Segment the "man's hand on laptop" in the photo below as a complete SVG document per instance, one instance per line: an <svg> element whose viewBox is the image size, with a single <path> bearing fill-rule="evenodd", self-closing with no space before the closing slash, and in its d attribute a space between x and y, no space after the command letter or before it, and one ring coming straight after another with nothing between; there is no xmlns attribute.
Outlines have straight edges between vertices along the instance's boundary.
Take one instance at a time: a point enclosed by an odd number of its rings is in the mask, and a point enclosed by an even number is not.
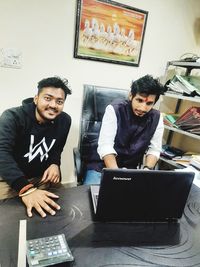
<svg viewBox="0 0 200 267"><path fill-rule="evenodd" d="M146 165L143 167L143 170L153 170L153 167L150 167Z"/></svg>
<svg viewBox="0 0 200 267"><path fill-rule="evenodd" d="M108 168L117 169L118 167L116 159L116 155L114 154L107 154L109 155L105 155L103 158L104 163L107 169Z"/></svg>
<svg viewBox="0 0 200 267"><path fill-rule="evenodd" d="M42 216L40 217L46 217L47 214L45 213L47 212L52 215L55 215L56 213L55 209L56 210L60 210L60 206L55 202L51 199L53 198L57 199L60 197L59 196L52 193L44 190L36 189L31 193L21 197L21 198L27 209L27 215L30 217L32 217L32 209L35 208L37 212Z"/></svg>

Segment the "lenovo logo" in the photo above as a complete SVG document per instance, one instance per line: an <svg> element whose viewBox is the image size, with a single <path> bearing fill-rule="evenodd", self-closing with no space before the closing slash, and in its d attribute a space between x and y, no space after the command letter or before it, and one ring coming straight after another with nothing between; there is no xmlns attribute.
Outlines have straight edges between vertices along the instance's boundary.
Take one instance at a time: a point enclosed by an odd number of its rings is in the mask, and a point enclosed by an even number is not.
<svg viewBox="0 0 200 267"><path fill-rule="evenodd" d="M113 177L113 180L123 180L128 181L132 180L132 178L126 177Z"/></svg>

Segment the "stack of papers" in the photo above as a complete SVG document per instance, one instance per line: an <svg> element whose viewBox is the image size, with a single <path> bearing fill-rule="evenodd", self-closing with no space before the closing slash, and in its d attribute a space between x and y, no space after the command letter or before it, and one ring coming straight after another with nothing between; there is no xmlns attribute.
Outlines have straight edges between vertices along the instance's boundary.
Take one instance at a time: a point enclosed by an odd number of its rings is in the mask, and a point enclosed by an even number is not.
<svg viewBox="0 0 200 267"><path fill-rule="evenodd" d="M200 97L200 77L196 76L191 76L175 75L170 82L166 85L170 93L174 93L183 95L192 96L196 96Z"/></svg>
<svg viewBox="0 0 200 267"><path fill-rule="evenodd" d="M191 165L197 169L200 170L200 155L198 156L194 156L190 161L190 165Z"/></svg>
<svg viewBox="0 0 200 267"><path fill-rule="evenodd" d="M177 156L173 157L173 159L172 160L181 165L186 167L190 165L193 165L191 166L198 168L196 169L200 169L200 155L199 153L191 152L186 152L181 156ZM198 160L198 164L197 162Z"/></svg>
<svg viewBox="0 0 200 267"><path fill-rule="evenodd" d="M192 157L192 155L185 155L181 156L178 156L173 158L173 161L177 162L176 163L186 167L190 164Z"/></svg>

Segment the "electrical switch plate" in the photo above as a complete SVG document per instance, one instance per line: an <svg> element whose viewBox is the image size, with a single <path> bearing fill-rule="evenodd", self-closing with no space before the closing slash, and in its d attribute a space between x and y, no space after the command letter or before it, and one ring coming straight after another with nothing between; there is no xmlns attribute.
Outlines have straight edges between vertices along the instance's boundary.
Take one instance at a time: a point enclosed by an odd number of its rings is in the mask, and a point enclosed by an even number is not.
<svg viewBox="0 0 200 267"><path fill-rule="evenodd" d="M22 53L18 50L20 49L14 48L2 48L0 52L1 52L1 58L0 63L1 67L16 68L21 68L21 55Z"/></svg>

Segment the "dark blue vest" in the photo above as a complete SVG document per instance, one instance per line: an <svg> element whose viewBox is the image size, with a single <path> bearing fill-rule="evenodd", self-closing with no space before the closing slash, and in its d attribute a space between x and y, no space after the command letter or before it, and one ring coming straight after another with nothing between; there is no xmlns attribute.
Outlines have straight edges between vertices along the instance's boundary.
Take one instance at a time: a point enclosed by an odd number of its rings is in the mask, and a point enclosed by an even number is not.
<svg viewBox="0 0 200 267"><path fill-rule="evenodd" d="M145 115L143 117L139 117L134 114L132 110L131 101L125 101L117 100L111 103L115 111L117 118L117 130L115 140L114 148L118 154L116 158L119 167L136 168L138 164L142 162L143 156L149 145L158 124L160 116L160 112L153 109ZM90 153L87 153L88 157L88 169L93 169L97 171L101 171L103 167L105 167L104 163L99 157L96 150L96 145L94 149L90 149Z"/></svg>
<svg viewBox="0 0 200 267"><path fill-rule="evenodd" d="M115 139L115 143L114 148L118 154L116 158L119 167L136 168L138 164L142 162L143 156L145 152L148 148L150 141L154 134L158 124L160 116L160 112L153 109L146 114L142 117L138 117L133 113L131 103L130 101L126 101L120 102L116 101L111 104L115 111L117 118L117 131Z"/></svg>

